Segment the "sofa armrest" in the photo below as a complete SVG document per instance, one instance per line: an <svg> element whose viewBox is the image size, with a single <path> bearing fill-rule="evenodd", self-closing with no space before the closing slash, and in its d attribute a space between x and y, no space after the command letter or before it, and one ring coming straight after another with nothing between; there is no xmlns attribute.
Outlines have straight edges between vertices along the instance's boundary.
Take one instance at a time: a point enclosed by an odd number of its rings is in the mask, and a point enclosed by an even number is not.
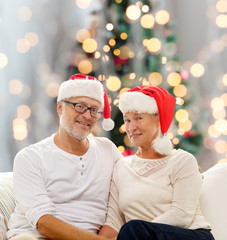
<svg viewBox="0 0 227 240"><path fill-rule="evenodd" d="M12 212L14 211L15 205L15 196L13 190L13 173L11 172L3 172L5 173L0 173L0 240L6 240L6 233L7 229L8 221Z"/></svg>
<svg viewBox="0 0 227 240"><path fill-rule="evenodd" d="M227 163L217 164L212 167L202 174L204 177L202 187L201 196L200 198L201 210L207 221L211 224L212 230L213 235L216 240L226 240L227 236L227 228L226 224L227 220L227 166Z"/></svg>

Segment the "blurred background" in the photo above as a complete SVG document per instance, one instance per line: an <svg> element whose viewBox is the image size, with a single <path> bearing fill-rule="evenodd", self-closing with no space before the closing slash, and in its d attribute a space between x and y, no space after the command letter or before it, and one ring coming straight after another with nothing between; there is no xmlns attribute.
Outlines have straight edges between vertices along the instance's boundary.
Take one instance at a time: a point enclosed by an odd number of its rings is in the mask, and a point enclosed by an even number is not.
<svg viewBox="0 0 227 240"><path fill-rule="evenodd" d="M99 124L92 134L110 138L124 155L132 154L135 150L130 144L124 130L121 113L117 109L119 95L126 90L135 86L151 84L164 87L178 99L173 122L168 134L175 148L182 148L195 155L203 171L220 162L227 162L227 47L227 0L196 0L136 0L38 0L34 1L24 0L0 0L0 134L0 172L12 171L14 157L19 150L50 135L58 130L58 117L56 111L56 101L59 85L73 74L80 73L92 75L98 78L106 87L112 110L112 118L115 122L116 128L109 133L103 132Z"/></svg>

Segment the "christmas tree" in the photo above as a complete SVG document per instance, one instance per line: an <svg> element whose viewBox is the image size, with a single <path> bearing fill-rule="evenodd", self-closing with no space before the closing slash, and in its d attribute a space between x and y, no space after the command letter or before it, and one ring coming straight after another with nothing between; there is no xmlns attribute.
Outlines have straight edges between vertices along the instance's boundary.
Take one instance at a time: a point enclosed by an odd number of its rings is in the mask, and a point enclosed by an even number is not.
<svg viewBox="0 0 227 240"><path fill-rule="evenodd" d="M161 6L162 1L140 0L142 1L110 0L102 3L103 8L99 11L93 12L91 25L89 29L81 29L77 34L78 41L75 45L74 53L71 59L68 70L69 76L76 73L80 73L92 75L98 78L106 87L112 109L112 117L115 122L115 127L111 132L109 137L119 148L125 156L132 153L130 142L125 133L121 112L117 108L119 95L130 88L140 85L154 85L163 87L177 98L177 102L172 126L169 131L168 136L172 141L175 148L182 148L195 155L204 140L197 124L192 122L189 115L188 107L193 101L194 97L189 90L189 75L187 71L183 69L179 59L176 54L177 50L176 38L173 32L174 25L171 20L169 12Z"/></svg>

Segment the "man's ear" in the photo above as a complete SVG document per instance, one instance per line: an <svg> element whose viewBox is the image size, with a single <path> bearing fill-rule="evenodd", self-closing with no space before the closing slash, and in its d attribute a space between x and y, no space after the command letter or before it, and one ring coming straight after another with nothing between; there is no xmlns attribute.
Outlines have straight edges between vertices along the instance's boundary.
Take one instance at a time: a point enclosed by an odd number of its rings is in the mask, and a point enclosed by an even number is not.
<svg viewBox="0 0 227 240"><path fill-rule="evenodd" d="M57 102L57 112L59 116L62 114L62 110L63 106L62 107L62 102L58 101L60 102Z"/></svg>

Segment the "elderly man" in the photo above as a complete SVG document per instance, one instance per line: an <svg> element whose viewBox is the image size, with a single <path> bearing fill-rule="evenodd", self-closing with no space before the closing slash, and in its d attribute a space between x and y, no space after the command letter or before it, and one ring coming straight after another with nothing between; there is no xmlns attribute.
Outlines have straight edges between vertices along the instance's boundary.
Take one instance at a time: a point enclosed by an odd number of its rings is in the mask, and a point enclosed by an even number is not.
<svg viewBox="0 0 227 240"><path fill-rule="evenodd" d="M61 84L59 91L57 102L57 110L60 121L58 132L43 140L21 150L16 156L14 162L14 189L16 197L16 208L10 219L8 227L7 237L11 239L26 239L25 233L40 239L60 239L62 240L105 239L100 236L96 235L105 220L110 183L111 176L114 165L122 156L114 144L106 138L100 137L92 137L88 136L101 116L104 116L103 128L106 130L113 128L113 122L110 118L110 108L107 96L102 84L98 80L93 77L87 76L81 74L77 74Z"/></svg>

